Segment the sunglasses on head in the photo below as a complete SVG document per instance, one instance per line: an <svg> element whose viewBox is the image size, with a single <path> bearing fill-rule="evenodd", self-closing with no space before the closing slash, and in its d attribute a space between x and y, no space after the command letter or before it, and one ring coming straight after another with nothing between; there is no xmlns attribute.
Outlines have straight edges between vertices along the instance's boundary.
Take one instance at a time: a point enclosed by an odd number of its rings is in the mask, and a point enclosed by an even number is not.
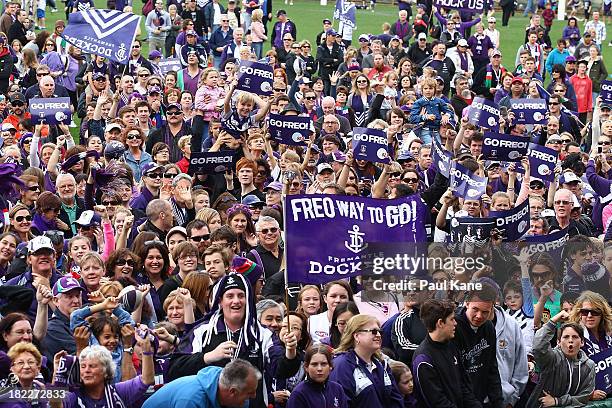
<svg viewBox="0 0 612 408"><path fill-rule="evenodd" d="M135 263L132 259L121 259L116 261L116 266L124 266L126 265L132 267L136 264Z"/></svg>
<svg viewBox="0 0 612 408"><path fill-rule="evenodd" d="M273 234L278 232L279 228L275 227L270 227L272 228L263 228L260 232L264 235L268 235L266 234L272 233Z"/></svg>
<svg viewBox="0 0 612 408"><path fill-rule="evenodd" d="M24 220L28 222L31 222L32 220L32 216L30 215L26 215L28 216L19 216L15 217L15 221L19 223L23 222Z"/></svg>
<svg viewBox="0 0 612 408"><path fill-rule="evenodd" d="M203 235L190 237L190 240L195 242L199 242L209 240L210 238L210 234L205 234Z"/></svg>
<svg viewBox="0 0 612 408"><path fill-rule="evenodd" d="M598 317L602 315L602 312L597 310L587 309L581 309L580 311L580 315L584 317L586 317L590 314L593 317Z"/></svg>

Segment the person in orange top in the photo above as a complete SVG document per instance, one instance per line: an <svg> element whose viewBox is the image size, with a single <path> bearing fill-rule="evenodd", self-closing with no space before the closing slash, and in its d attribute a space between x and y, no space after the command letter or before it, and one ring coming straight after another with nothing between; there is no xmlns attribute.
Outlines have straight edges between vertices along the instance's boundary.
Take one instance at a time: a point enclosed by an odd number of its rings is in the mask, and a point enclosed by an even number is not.
<svg viewBox="0 0 612 408"><path fill-rule="evenodd" d="M580 60L578 63L577 73L570 78L570 82L574 88L577 100L577 106L580 120L583 124L587 124L589 113L593 111L592 88L592 82L587 74L588 62L584 60Z"/></svg>
<svg viewBox="0 0 612 408"><path fill-rule="evenodd" d="M23 94L19 93L13 93L9 98L9 110L10 114L6 117L3 123L9 123L15 127L18 131L16 134L16 139L19 139L21 135L19 130L24 130L20 128L20 122L27 119L32 118L27 108L27 103Z"/></svg>

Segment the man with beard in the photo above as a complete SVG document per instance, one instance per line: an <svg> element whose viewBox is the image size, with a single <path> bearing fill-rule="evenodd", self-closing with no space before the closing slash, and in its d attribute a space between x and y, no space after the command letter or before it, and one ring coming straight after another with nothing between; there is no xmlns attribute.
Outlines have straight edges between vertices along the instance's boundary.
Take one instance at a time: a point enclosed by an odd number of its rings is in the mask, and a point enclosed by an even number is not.
<svg viewBox="0 0 612 408"><path fill-rule="evenodd" d="M191 128L183 119L183 114L182 107L178 104L169 104L166 111L166 121L163 126L153 131L147 139L146 146L146 152L151 153L153 146L158 142L165 142L170 141L169 146L170 162L175 163L183 158L183 154L178 145L178 141L182 136L192 134Z"/></svg>
<svg viewBox="0 0 612 408"><path fill-rule="evenodd" d="M82 215L85 206L83 200L76 195L76 182L74 176L69 173L62 173L57 176L56 183L56 190L61 202L59 219L71 227L69 231L64 231L65 237L68 239L77 234L77 227L74 222Z"/></svg>
<svg viewBox="0 0 612 408"><path fill-rule="evenodd" d="M453 342L460 351L462 363L470 380L475 397L486 407L495 408L502 408L503 398L496 354L497 345L495 328L489 318L497 297L497 291L491 286L487 284L482 284L482 289L471 291L467 296L465 306L458 309L455 316L457 323L457 329Z"/></svg>
<svg viewBox="0 0 612 408"><path fill-rule="evenodd" d="M51 241L47 236L38 236L28 242L28 254L27 259L28 267L24 273L11 279L4 284L7 285L17 285L29 288L35 290L34 282L37 286L41 284L48 286L56 285L55 284L61 276L54 270L55 262L55 250ZM26 314L34 321L37 313L38 302L35 296Z"/></svg>
<svg viewBox="0 0 612 408"><path fill-rule="evenodd" d="M28 106L24 95L20 93L13 93L9 98L9 115L4 119L3 123L8 123L12 124L15 129L18 129L20 121L31 119L31 115L28 110ZM19 133L16 133L16 137L19 137Z"/></svg>
<svg viewBox="0 0 612 408"><path fill-rule="evenodd" d="M433 55L424 60L421 64L422 67L432 67L444 81L443 95L448 95L450 88L450 82L455 74L455 66L451 59L446 56L446 45L441 42L436 43L432 44Z"/></svg>
<svg viewBox="0 0 612 408"><path fill-rule="evenodd" d="M205 221L199 220L193 220L186 225L186 230L188 241L193 243L198 249L199 256L202 261L203 259L204 253L211 244L211 236L210 231Z"/></svg>
<svg viewBox="0 0 612 408"><path fill-rule="evenodd" d="M265 378L270 366L269 350L272 345L272 332L264 328L257 320L253 289L247 278L240 274L233 273L223 277L213 288L211 311L202 323L196 326L192 333L183 338L171 360L168 375L170 380L197 373L202 368L213 365L224 366L236 358L245 359L261 371ZM258 407L267 407L269 383L259 380L255 398L250 400L249 406ZM286 347L292 347L298 343L292 335L285 340Z"/></svg>

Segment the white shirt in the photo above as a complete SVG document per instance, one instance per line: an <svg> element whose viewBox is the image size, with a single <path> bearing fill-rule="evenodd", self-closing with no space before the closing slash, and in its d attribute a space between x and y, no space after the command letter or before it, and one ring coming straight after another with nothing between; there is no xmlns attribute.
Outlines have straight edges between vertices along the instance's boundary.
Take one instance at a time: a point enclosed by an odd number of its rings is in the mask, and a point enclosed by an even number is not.
<svg viewBox="0 0 612 408"><path fill-rule="evenodd" d="M323 338L328 337L331 323L328 318L327 311L316 315L310 316L308 321L309 325L309 333L312 339L313 344L319 344Z"/></svg>
<svg viewBox="0 0 612 408"><path fill-rule="evenodd" d="M488 36L491 40L495 48L499 48L500 34L498 30L496 29L493 30L485 29L484 34Z"/></svg>
<svg viewBox="0 0 612 408"><path fill-rule="evenodd" d="M220 18L221 20L221 12L220 7L218 3L213 3L213 7L214 11L213 16L213 24L216 25L220 25L221 23Z"/></svg>

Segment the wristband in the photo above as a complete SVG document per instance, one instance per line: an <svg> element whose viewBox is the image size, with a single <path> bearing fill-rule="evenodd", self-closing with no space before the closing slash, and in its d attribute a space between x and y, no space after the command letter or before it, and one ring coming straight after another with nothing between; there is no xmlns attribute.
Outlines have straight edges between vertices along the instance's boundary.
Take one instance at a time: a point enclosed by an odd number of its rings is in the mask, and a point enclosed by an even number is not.
<svg viewBox="0 0 612 408"><path fill-rule="evenodd" d="M155 353L153 352L143 352L142 355L147 356L151 356Z"/></svg>
<svg viewBox="0 0 612 408"><path fill-rule="evenodd" d="M130 348L124 348L124 350L123 351L130 354L133 354L134 350L134 348L132 347L128 347Z"/></svg>

